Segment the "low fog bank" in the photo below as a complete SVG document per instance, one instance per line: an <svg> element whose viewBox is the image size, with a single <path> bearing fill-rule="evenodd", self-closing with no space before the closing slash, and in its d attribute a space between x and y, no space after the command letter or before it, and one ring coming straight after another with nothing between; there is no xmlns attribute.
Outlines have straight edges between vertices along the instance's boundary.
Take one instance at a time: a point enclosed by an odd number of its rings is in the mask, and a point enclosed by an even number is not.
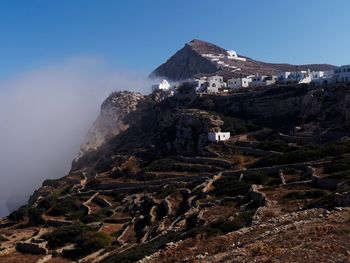
<svg viewBox="0 0 350 263"><path fill-rule="evenodd" d="M5 216L12 210L26 203L30 194L46 179L63 177L69 171L71 162L77 154L88 130L97 116L102 102L114 90L132 90L146 93L150 92L150 84L143 75L120 70L113 70L100 60L88 58L78 58L54 65L50 65L33 71L24 73L6 81L0 81L0 216Z"/></svg>

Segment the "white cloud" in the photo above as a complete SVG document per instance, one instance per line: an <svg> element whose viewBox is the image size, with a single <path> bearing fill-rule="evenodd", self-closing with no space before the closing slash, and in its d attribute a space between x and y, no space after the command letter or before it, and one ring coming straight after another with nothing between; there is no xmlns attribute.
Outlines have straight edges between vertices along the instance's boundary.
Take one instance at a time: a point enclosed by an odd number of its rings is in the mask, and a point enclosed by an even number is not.
<svg viewBox="0 0 350 263"><path fill-rule="evenodd" d="M65 61L61 63L40 68L31 72L27 72L9 80L0 82L0 217L8 212L3 205L8 199L10 203L26 202L29 195L47 178L57 178L65 175L69 170L71 162L78 152L79 147L92 123L97 116L102 101L114 90L133 90L148 93L150 85L143 74L134 73L122 70L113 70L101 60L94 58L78 58Z"/></svg>

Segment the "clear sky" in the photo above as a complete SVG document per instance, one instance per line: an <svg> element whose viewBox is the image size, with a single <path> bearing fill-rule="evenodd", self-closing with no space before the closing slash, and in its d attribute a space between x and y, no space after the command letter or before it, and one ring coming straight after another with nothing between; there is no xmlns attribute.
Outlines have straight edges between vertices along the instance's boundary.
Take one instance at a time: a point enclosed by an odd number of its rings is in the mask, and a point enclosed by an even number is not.
<svg viewBox="0 0 350 263"><path fill-rule="evenodd" d="M84 56L96 56L107 60L112 65L148 73L164 61L187 42L195 38L210 41L228 49L235 49L241 54L257 59L270 62L307 63L329 63L338 65L350 63L350 29L350 0L194 0L75 0L1 0L0 5L0 80L24 71L66 58Z"/></svg>

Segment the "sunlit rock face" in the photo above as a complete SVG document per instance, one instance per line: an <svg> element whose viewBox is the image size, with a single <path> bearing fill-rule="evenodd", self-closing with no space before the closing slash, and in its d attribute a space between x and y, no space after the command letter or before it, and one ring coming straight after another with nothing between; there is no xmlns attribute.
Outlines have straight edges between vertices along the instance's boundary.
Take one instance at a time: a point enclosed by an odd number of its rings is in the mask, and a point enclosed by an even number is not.
<svg viewBox="0 0 350 263"><path fill-rule="evenodd" d="M80 156L87 152L97 149L109 139L123 131L127 130L129 126L126 120L126 116L131 112L135 111L140 101L144 100L144 94L133 92L124 91L120 92L115 92L110 95L103 103L101 107L100 115L94 123L88 132L85 142L82 144L81 149Z"/></svg>

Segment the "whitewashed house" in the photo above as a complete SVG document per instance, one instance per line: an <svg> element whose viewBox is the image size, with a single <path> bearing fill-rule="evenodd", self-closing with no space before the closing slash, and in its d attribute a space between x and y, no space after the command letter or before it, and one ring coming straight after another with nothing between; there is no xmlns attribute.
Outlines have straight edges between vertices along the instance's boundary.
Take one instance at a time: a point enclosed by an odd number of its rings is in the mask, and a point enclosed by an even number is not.
<svg viewBox="0 0 350 263"><path fill-rule="evenodd" d="M214 93L218 93L219 91L219 87L214 84L211 84L211 85L207 87L205 93L212 94Z"/></svg>
<svg viewBox="0 0 350 263"><path fill-rule="evenodd" d="M331 83L333 82L333 78L334 72L333 70L329 70L327 71L315 71L311 72L311 81L313 85L319 86Z"/></svg>
<svg viewBox="0 0 350 263"><path fill-rule="evenodd" d="M171 86L167 80L163 79L162 82L154 85L152 85L152 92L154 92L156 90L168 91L171 87Z"/></svg>
<svg viewBox="0 0 350 263"><path fill-rule="evenodd" d="M292 72L281 72L277 74L277 81L281 83L287 82L288 78L291 73Z"/></svg>
<svg viewBox="0 0 350 263"><path fill-rule="evenodd" d="M280 83L289 83L306 84L311 82L312 80L311 73L308 69L308 71L303 71L285 72L281 72L277 74L277 81Z"/></svg>
<svg viewBox="0 0 350 263"><path fill-rule="evenodd" d="M266 85L264 83L264 78L268 76L252 75L247 77L250 79L251 79L250 85L248 86L253 87L257 87Z"/></svg>
<svg viewBox="0 0 350 263"><path fill-rule="evenodd" d="M230 132L208 132L208 140L212 142L215 142L226 141L230 139Z"/></svg>
<svg viewBox="0 0 350 263"><path fill-rule="evenodd" d="M311 74L311 78L312 80L317 79L323 78L325 76L325 72L323 71L312 71Z"/></svg>
<svg viewBox="0 0 350 263"><path fill-rule="evenodd" d="M197 92L201 93L202 92L206 91L206 90L208 86L208 82L207 77L202 77L198 79L196 79L195 78L194 83L196 91Z"/></svg>
<svg viewBox="0 0 350 263"><path fill-rule="evenodd" d="M306 84L311 83L312 79L310 70L306 71L298 71L293 73L292 72L290 76L294 76L295 81L299 84Z"/></svg>
<svg viewBox="0 0 350 263"><path fill-rule="evenodd" d="M226 83L223 81L223 77L218 75L214 75L207 78L208 84L207 83L207 88L206 92L209 93L218 93L220 88L224 88L226 87Z"/></svg>
<svg viewBox="0 0 350 263"><path fill-rule="evenodd" d="M242 61L246 61L246 58L240 57L237 55L236 51L232 50L228 50L227 53L227 58L230 59Z"/></svg>
<svg viewBox="0 0 350 263"><path fill-rule="evenodd" d="M249 87L249 82L250 84L251 80L252 79L244 77L242 78L233 78L228 80L227 83L227 87L232 89L236 89L245 88Z"/></svg>
<svg viewBox="0 0 350 263"><path fill-rule="evenodd" d="M265 84L263 85L267 86L276 84L277 78L277 76L273 75L272 76L268 76L263 79L263 80Z"/></svg>
<svg viewBox="0 0 350 263"><path fill-rule="evenodd" d="M199 79L197 79L193 82L195 83L196 91L199 93L218 93L219 91L219 89L224 88L226 87L226 83L223 81L223 77L216 75L214 76L206 77L202 77Z"/></svg>
<svg viewBox="0 0 350 263"><path fill-rule="evenodd" d="M350 65L344 65L334 70L334 81L338 83L346 82L350 82Z"/></svg>

